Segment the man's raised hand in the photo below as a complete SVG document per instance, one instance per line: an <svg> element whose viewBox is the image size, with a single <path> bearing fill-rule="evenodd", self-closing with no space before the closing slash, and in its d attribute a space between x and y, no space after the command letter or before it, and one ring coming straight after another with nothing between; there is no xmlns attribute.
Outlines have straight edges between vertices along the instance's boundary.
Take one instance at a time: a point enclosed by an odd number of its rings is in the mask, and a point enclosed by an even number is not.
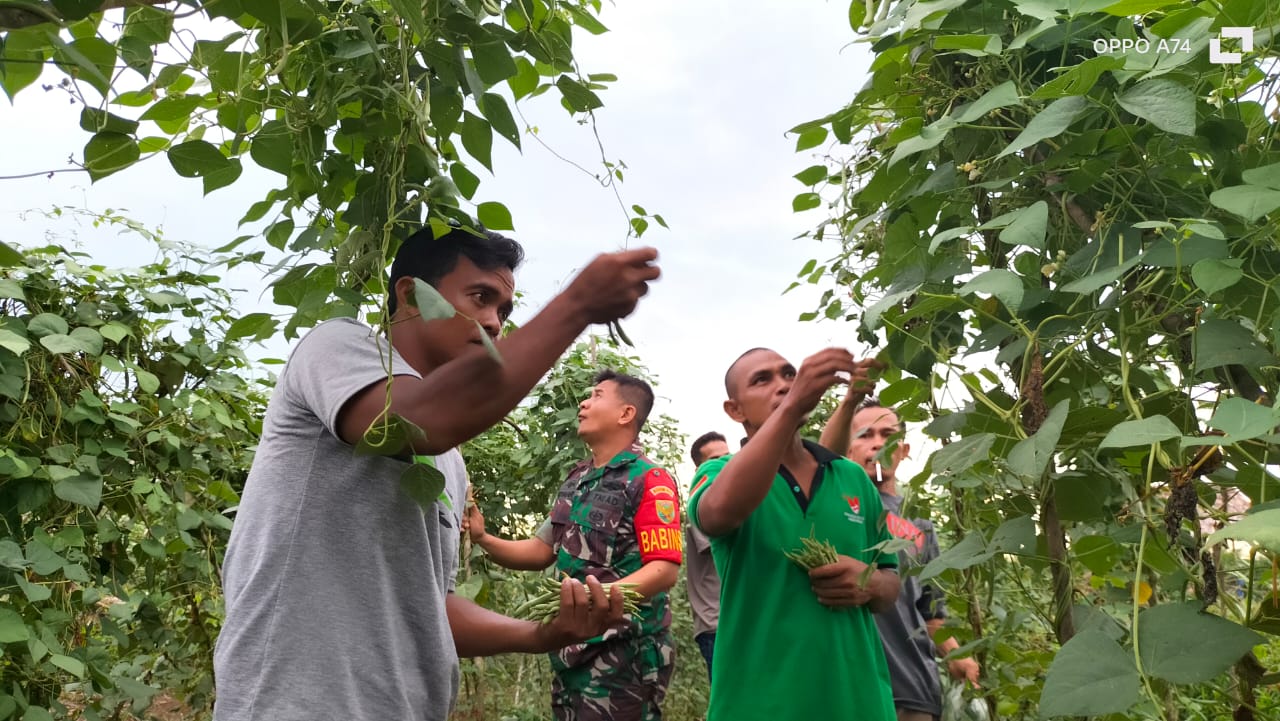
<svg viewBox="0 0 1280 721"><path fill-rule="evenodd" d="M588 323L606 323L626 317L633 312L640 298L648 292L648 283L660 277L660 270L654 263L658 256L656 249L648 247L599 255L579 273L566 291L566 295L575 304Z"/></svg>
<svg viewBox="0 0 1280 721"><path fill-rule="evenodd" d="M786 400L799 414L806 415L814 409L828 389L854 375L858 368L852 356L847 350L840 348L827 348L805 359L796 374Z"/></svg>

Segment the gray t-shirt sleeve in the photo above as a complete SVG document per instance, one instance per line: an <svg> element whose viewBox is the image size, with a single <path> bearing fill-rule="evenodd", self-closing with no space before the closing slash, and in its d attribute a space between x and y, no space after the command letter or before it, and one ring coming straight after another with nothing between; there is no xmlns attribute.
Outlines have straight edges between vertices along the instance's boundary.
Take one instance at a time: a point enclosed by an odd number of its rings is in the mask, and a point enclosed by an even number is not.
<svg viewBox="0 0 1280 721"><path fill-rule="evenodd" d="M306 335L296 348L290 360L288 393L314 414L329 433L338 438L337 422L339 413L345 404L365 388L388 379L388 364L395 375L422 377L370 328L354 320L322 323Z"/></svg>
<svg viewBox="0 0 1280 721"><path fill-rule="evenodd" d="M549 546L554 546L554 532L550 518L546 518L539 526L535 532L534 537L544 542Z"/></svg>

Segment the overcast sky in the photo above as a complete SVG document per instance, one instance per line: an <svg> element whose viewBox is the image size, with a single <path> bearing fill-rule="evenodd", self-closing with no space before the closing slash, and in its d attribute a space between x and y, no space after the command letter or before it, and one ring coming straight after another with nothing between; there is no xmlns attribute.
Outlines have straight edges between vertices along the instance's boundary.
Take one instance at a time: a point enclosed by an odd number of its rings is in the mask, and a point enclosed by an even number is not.
<svg viewBox="0 0 1280 721"><path fill-rule="evenodd" d="M853 325L796 321L800 313L813 309L818 293L809 287L781 295L808 258L828 259L839 248L793 238L819 220L821 211L793 214L790 199L804 188L790 176L814 163L820 148L797 154L785 130L843 106L864 83L871 56L865 45L853 45L845 1L806 0L786 3L734 0L621 0L601 17L612 32L596 37L577 32L574 51L585 72L612 72L620 79L601 95L606 107L597 113L607 155L628 165L622 199L663 215L671 231L654 226L641 241L659 248L663 277L624 326L645 363L658 378L659 411L675 416L690 440L713 428L736 440L741 433L721 411L723 370L741 351L754 346L774 347L795 362L828 345L843 345L860 354ZM97 261L108 265L136 265L148 259L113 233L48 221L22 212L61 204L99 210L116 209L170 237L215 248L240 234L235 221L278 180L245 158L246 172L236 184L202 198L199 180L180 178L158 157L91 186L81 173L0 183L0 240L27 245L42 242L45 231L74 232ZM528 302L514 320L526 321L595 254L621 248L626 223L611 192L527 138L522 154L500 138L494 144L495 177L483 177L476 201L500 200L510 208L528 259L516 279ZM79 108L60 92L31 87L18 96L16 107L0 101L0 130L6 139L0 175L63 168L69 155L79 157L88 135L78 127ZM557 153L595 171L600 157L589 129L572 121L552 92L521 104L526 118ZM246 290L245 312L253 310L265 281L247 274L232 279ZM280 338L270 348L282 358L288 345ZM676 469L687 482L691 468Z"/></svg>

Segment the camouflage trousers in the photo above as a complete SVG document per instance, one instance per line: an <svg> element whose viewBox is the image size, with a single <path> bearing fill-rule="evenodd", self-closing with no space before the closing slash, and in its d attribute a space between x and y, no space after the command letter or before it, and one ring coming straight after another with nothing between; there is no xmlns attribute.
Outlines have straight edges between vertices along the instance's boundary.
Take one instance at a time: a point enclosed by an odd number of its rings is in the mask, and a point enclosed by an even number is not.
<svg viewBox="0 0 1280 721"><path fill-rule="evenodd" d="M674 667L675 647L668 632L659 634L625 639L615 639L591 645L572 667L562 667L553 656L552 709L556 721L661 721L661 707Z"/></svg>

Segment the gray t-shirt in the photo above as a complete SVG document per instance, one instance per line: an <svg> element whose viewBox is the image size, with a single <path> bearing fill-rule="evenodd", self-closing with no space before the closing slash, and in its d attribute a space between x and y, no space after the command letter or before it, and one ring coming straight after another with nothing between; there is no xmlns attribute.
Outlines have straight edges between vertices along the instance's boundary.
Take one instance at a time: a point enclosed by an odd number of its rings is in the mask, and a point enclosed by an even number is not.
<svg viewBox="0 0 1280 721"><path fill-rule="evenodd" d="M338 411L360 390L386 379L388 358L395 374L419 375L366 326L347 318L320 323L296 345L269 402L261 438L236 516L223 569L226 616L214 653L217 721L330 721L442 720L447 717L457 694L460 669L445 609L446 594L453 589L466 480L465 466L456 448L434 458L445 477L452 509L439 500L427 511L401 490L399 478L407 463L385 457L359 456L336 436Z"/></svg>
<svg viewBox="0 0 1280 721"><path fill-rule="evenodd" d="M874 615L882 640L890 675L896 708L941 716L942 698L939 670L932 641L926 626L927 620L945 618L945 609L941 592L935 585L920 582L918 575L904 574L901 581L901 591L892 609ZM896 537L913 541L913 548L899 552L899 568L904 571L910 567L925 565L940 554L932 523L923 519L906 520L899 516L902 504L902 498L881 492L881 499L887 513L889 530Z"/></svg>
<svg viewBox="0 0 1280 721"><path fill-rule="evenodd" d="M685 560L687 593L693 613L695 637L705 632L713 632L717 629L720 603L721 582L712 557L710 539L690 522L685 528L686 546Z"/></svg>

